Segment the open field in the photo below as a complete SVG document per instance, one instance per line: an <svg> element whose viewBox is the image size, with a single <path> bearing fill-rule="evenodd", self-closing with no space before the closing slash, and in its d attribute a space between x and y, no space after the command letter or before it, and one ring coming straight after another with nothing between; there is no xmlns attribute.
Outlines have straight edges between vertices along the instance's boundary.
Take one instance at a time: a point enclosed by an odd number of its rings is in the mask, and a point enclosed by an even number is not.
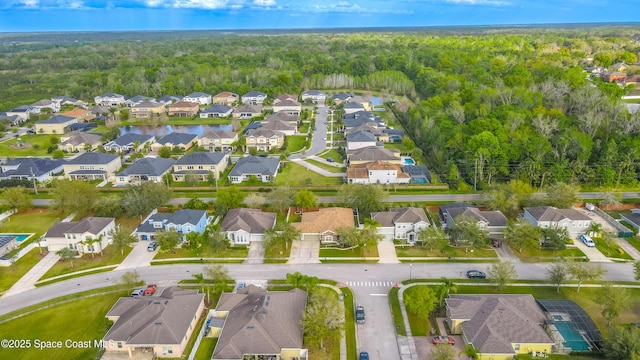
<svg viewBox="0 0 640 360"><path fill-rule="evenodd" d="M217 252L209 246L204 245L196 249L175 249L171 252L161 253L159 252L154 258L155 260L162 259L185 258L245 258L248 253L248 247L231 247L226 249L220 250Z"/></svg>
<svg viewBox="0 0 640 360"><path fill-rule="evenodd" d="M400 247L396 246L396 253L399 258L404 257L440 257L444 258L465 257L493 257L498 258L494 249L473 249L469 248L465 253L465 248L456 248L449 246L442 250L436 248L432 251L428 248L424 248L420 246L410 246Z"/></svg>
<svg viewBox="0 0 640 360"><path fill-rule="evenodd" d="M24 144L31 144L31 147L19 148L13 148L12 145L16 145L18 142L18 138L11 139L4 142L0 143L0 155L4 157L17 157L40 156L44 157L51 155L47 153L47 149L52 145L51 138L55 138L59 140L60 136L59 135L41 134L25 134L20 137Z"/></svg>
<svg viewBox="0 0 640 360"><path fill-rule="evenodd" d="M313 185L317 186L336 185L342 184L342 179L338 177L325 177L317 173L307 169L302 166L292 162L287 162L287 164L278 175L275 181L275 185L279 186L288 185L296 186L297 185Z"/></svg>
<svg viewBox="0 0 640 360"><path fill-rule="evenodd" d="M40 254L39 249L33 249L26 254L26 255L22 257L14 264L8 267L0 267L0 293L1 293L9 289L17 281L32 268L35 264L41 260L44 254Z"/></svg>
<svg viewBox="0 0 640 360"><path fill-rule="evenodd" d="M342 173L346 171L346 170L343 166L337 167L332 165L326 162L322 162L314 159L306 159L305 161L318 167L327 171L334 173Z"/></svg>
<svg viewBox="0 0 640 360"><path fill-rule="evenodd" d="M303 149L306 140L306 136L287 136L286 139L287 144L286 151L290 153L296 152L302 149Z"/></svg>
<svg viewBox="0 0 640 360"><path fill-rule="evenodd" d="M131 252L132 248L128 246L124 248L124 255L121 255L121 251L112 246L104 248L102 257L99 252L92 257L90 254L84 254L82 257L73 259L73 268L71 268L69 261L60 260L48 271L44 274L40 280L44 280L50 278L78 271L90 269L110 265L116 265L121 263L127 256Z"/></svg>

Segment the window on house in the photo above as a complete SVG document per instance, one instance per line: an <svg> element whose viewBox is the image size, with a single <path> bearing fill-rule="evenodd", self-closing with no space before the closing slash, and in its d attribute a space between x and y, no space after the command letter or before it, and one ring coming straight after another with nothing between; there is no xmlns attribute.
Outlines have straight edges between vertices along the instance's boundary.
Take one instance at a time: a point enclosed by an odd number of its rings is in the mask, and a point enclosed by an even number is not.
<svg viewBox="0 0 640 360"><path fill-rule="evenodd" d="M324 241L327 242L333 242L333 237L334 236L328 235L324 237Z"/></svg>
<svg viewBox="0 0 640 360"><path fill-rule="evenodd" d="M520 344L514 344L514 350L518 351L519 349L520 351Z"/></svg>
<svg viewBox="0 0 640 360"><path fill-rule="evenodd" d="M123 346L122 347L122 342L117 342L117 346L118 348L122 348Z"/></svg>

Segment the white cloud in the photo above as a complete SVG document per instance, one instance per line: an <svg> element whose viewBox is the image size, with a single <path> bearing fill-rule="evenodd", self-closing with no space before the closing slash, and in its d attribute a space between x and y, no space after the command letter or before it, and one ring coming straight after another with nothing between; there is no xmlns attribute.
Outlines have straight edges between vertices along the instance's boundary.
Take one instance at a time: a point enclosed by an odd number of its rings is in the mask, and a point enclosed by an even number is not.
<svg viewBox="0 0 640 360"><path fill-rule="evenodd" d="M511 5L511 3L507 1L495 0L446 0L446 2L451 3L457 4L476 5L483 5L502 6L506 6Z"/></svg>
<svg viewBox="0 0 640 360"><path fill-rule="evenodd" d="M299 11L317 13L352 13L361 15L364 14L373 14L396 13L410 13L410 11L404 9L375 6L367 4L371 6L362 6L356 3L351 3L347 1L338 1L340 2L324 4L324 3L301 8Z"/></svg>
<svg viewBox="0 0 640 360"><path fill-rule="evenodd" d="M59 7L71 9L81 9L85 8L85 3L81 0L58 0L57 2L57 6Z"/></svg>
<svg viewBox="0 0 640 360"><path fill-rule="evenodd" d="M38 7L40 4L40 0L21 0L17 1L17 3L22 6L32 8Z"/></svg>
<svg viewBox="0 0 640 360"><path fill-rule="evenodd" d="M253 3L254 5L261 6L274 6L276 5L276 1L274 0L254 0Z"/></svg>

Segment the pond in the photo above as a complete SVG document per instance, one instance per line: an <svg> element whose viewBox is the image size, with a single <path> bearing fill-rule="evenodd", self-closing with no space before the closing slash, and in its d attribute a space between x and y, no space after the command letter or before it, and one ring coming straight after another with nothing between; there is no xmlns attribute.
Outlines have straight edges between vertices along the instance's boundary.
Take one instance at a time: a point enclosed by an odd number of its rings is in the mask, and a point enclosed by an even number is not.
<svg viewBox="0 0 640 360"><path fill-rule="evenodd" d="M156 127L148 126L124 126L120 127L120 134L122 135L130 133L137 134L160 136L164 136L170 133L176 132L181 133L187 133L202 136L204 132L212 130L224 130L231 131L233 127L229 124L224 125L165 125Z"/></svg>

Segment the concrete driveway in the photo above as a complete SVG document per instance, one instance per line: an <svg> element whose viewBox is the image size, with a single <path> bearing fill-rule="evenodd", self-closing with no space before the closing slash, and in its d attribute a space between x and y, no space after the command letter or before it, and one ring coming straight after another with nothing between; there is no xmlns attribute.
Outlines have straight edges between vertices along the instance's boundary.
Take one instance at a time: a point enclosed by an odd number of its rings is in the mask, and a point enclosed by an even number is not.
<svg viewBox="0 0 640 360"><path fill-rule="evenodd" d="M320 264L319 255L319 251L320 245L319 241L314 241L294 240L291 246L291 250L289 259L287 264Z"/></svg>
<svg viewBox="0 0 640 360"><path fill-rule="evenodd" d="M158 251L158 248L154 251L148 251L147 248L150 241L139 241L133 244L133 250L129 254L115 270L120 270L137 269L137 268L150 266L150 261L154 258Z"/></svg>
<svg viewBox="0 0 640 360"><path fill-rule="evenodd" d="M581 241L579 237L574 238L574 245L584 253L588 258L590 262L613 262L600 252L597 248L593 247L588 247Z"/></svg>
<svg viewBox="0 0 640 360"><path fill-rule="evenodd" d="M461 353L464 349L464 343L461 335L446 335L455 338L455 345L447 345L443 344L439 345L432 345L432 336L414 336L414 341L416 345L416 350L418 354L418 359L427 359L431 358L430 354L432 350L435 346L452 346L454 351L454 355L453 359L467 359L469 358Z"/></svg>
<svg viewBox="0 0 640 360"><path fill-rule="evenodd" d="M264 258L265 250L261 241L255 241L250 244L248 255L244 262L246 264L260 264L264 263Z"/></svg>

